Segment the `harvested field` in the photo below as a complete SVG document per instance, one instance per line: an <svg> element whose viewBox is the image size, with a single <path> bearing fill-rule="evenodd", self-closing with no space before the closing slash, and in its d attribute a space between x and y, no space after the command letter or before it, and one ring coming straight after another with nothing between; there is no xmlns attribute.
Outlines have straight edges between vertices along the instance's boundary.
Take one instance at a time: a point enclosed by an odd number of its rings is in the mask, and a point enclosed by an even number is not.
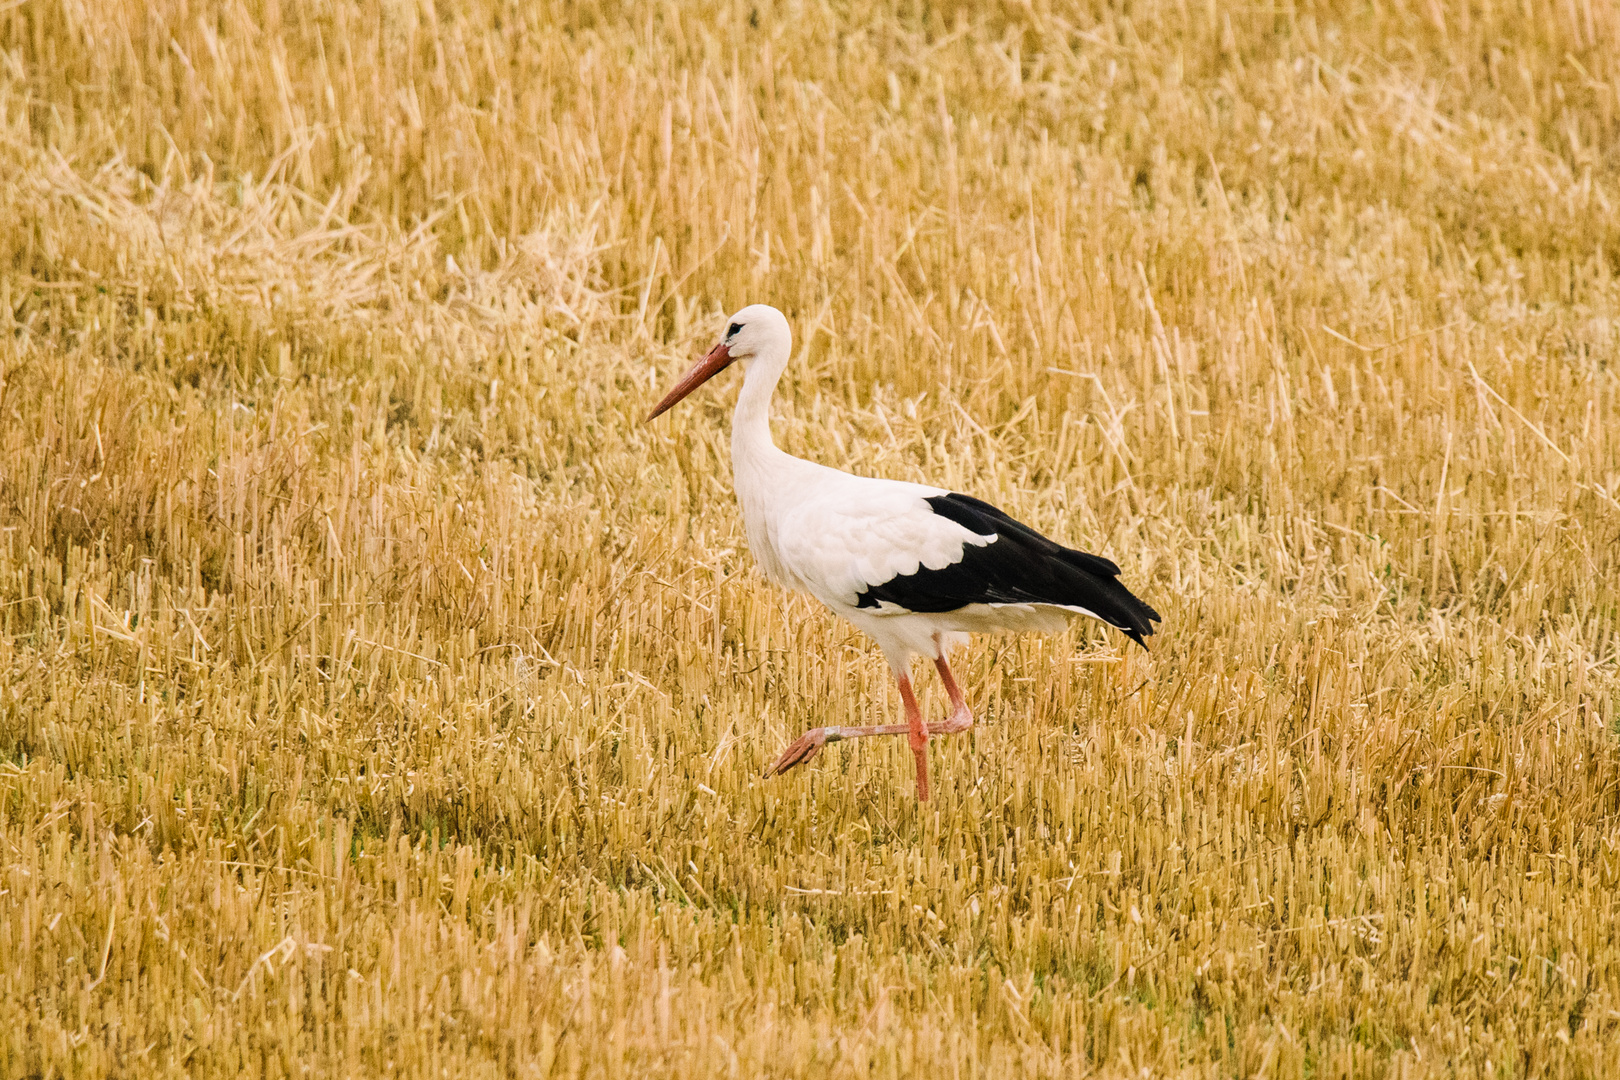
<svg viewBox="0 0 1620 1080"><path fill-rule="evenodd" d="M402 0L17 0L0 4L0 908L0 1075L11 1077L1590 1077L1620 1074L1620 54L1614 0L1302 3L598 3ZM759 771L807 726L890 721L900 710L883 658L853 630L760 578L729 487L729 374L650 426L639 419L738 307L759 300L785 310L798 338L775 429L783 448L846 470L950 485L1118 563L1166 621L1148 653L1091 623L1057 636L978 640L957 666L981 725L934 745L934 800L919 806L903 739L839 745L785 778Z"/></svg>

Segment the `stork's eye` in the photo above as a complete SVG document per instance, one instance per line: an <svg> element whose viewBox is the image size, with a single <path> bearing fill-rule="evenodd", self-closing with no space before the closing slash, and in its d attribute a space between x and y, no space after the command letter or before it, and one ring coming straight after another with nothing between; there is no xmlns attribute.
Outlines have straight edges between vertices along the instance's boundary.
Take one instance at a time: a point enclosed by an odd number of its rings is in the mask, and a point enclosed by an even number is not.
<svg viewBox="0 0 1620 1080"><path fill-rule="evenodd" d="M727 336L728 340L737 335L741 330L744 324L736 323L732 323L729 328Z"/></svg>

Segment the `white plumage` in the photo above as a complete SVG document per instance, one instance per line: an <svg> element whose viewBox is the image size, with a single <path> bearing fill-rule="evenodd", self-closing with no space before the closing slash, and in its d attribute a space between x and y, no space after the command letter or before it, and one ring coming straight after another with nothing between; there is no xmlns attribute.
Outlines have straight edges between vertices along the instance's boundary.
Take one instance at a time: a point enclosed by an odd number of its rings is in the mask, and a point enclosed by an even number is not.
<svg viewBox="0 0 1620 1080"><path fill-rule="evenodd" d="M973 718L946 664L946 652L974 632L1061 629L1072 614L1086 614L1117 626L1139 642L1159 616L1115 581L1119 569L1104 559L1062 547L976 499L927 485L854 476L791 456L775 446L769 430L769 402L791 354L791 332L785 317L773 307L753 304L731 317L724 340L689 372L649 416L657 416L735 360L744 363L745 376L734 414L732 441L734 481L752 552L771 581L809 593L877 641L895 672L907 710L908 724L815 728L787 750L768 772L782 772L813 757L825 742L868 735L907 733L917 760L919 798L927 799L926 726L922 724L909 679L910 660L919 654L933 659L953 702L952 717L930 728L936 735L968 729Z"/></svg>

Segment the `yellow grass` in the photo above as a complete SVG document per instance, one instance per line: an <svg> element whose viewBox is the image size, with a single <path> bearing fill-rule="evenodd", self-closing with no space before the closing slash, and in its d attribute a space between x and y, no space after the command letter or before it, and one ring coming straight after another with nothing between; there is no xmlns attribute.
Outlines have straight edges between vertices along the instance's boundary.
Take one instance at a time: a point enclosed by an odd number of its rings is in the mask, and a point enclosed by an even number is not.
<svg viewBox="0 0 1620 1080"><path fill-rule="evenodd" d="M1620 1071L1620 115L1620 13L1609 0L1306 3L704 4L20 0L0 5L0 912L0 1076L1602 1076ZM951 484L1118 562L1166 621L1149 655L1091 624L1059 637L978 641L959 667L981 726L934 746L935 801L917 805L903 739L833 747L809 768L765 782L759 770L808 725L890 721L899 706L882 661L857 633L758 577L729 491L727 377L650 427L638 419L738 306L763 300L786 310L800 342L779 403L781 444L839 468Z"/></svg>

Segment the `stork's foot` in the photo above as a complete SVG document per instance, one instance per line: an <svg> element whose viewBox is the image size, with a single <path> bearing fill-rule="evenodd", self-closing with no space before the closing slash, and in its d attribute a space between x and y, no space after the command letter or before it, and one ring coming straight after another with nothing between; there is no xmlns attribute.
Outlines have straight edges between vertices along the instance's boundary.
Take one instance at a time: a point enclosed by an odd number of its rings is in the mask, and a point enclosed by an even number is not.
<svg viewBox="0 0 1620 1080"><path fill-rule="evenodd" d="M839 741L843 737L838 727L822 727L809 730L785 750L772 765L766 769L764 775L768 777L781 774L814 758L826 743Z"/></svg>
<svg viewBox="0 0 1620 1080"><path fill-rule="evenodd" d="M919 801L927 801L929 794L927 744L930 736L962 733L973 728L974 718L941 653L934 662L952 702L952 714L942 722L927 725L923 722L908 674L897 670L897 682L906 711L907 723L856 727L822 727L811 729L788 747L764 773L766 777L781 774L814 758L826 743L876 735L906 735L916 763L917 795Z"/></svg>
<svg viewBox="0 0 1620 1080"><path fill-rule="evenodd" d="M973 725L972 713L963 705L944 721L914 729L908 724L875 725L858 727L827 726L810 729L783 752L764 772L765 777L779 775L814 758L825 744L851 739L882 735L908 735L919 742L912 746L914 754L919 753L919 746L926 747L927 736L955 734L969 730ZM919 785L919 797L926 798L926 778ZM926 773L926 758L919 757L920 767Z"/></svg>

